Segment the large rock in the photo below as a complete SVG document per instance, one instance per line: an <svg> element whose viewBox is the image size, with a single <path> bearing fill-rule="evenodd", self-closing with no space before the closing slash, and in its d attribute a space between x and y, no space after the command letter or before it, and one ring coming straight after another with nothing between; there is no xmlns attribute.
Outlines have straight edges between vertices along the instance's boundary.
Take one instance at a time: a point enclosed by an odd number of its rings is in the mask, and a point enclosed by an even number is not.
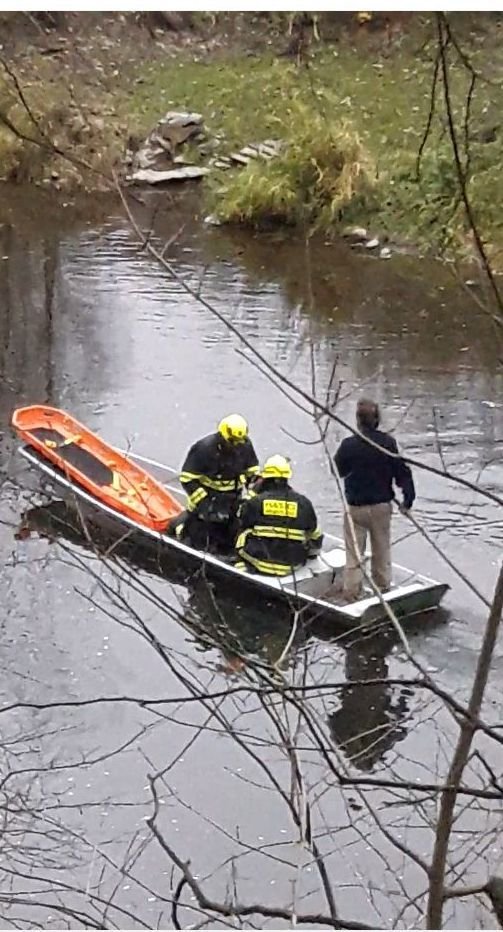
<svg viewBox="0 0 503 932"><path fill-rule="evenodd" d="M357 226L352 226L343 229L342 234L343 238L347 240L352 244L358 244L366 241L368 235L366 228L361 227Z"/></svg>
<svg viewBox="0 0 503 932"><path fill-rule="evenodd" d="M144 171L148 169L153 169L160 171L169 170L176 156L177 149L191 139L201 136L204 132L203 116L197 113L181 111L168 111L159 121L133 155L132 162L134 171Z"/></svg>
<svg viewBox="0 0 503 932"><path fill-rule="evenodd" d="M201 178L214 169L222 171L237 167L244 167L253 161L262 159L267 161L276 157L281 153L283 143L279 140L269 139L245 146L240 150L226 155L213 155L209 160L208 167L188 164L193 150L188 150L186 159L184 154L178 154L177 150L191 140L197 140L197 163L204 156L208 156L218 148L219 138L199 140L205 134L203 117L200 113L180 111L168 111L158 122L142 143L131 136L125 159L128 171L127 180L135 183L158 184L167 182Z"/></svg>
<svg viewBox="0 0 503 932"><path fill-rule="evenodd" d="M156 136L169 143L172 149L184 143L189 139L201 135L204 131L204 124L202 115L197 113L191 112L168 111L165 115L158 123L153 132Z"/></svg>
<svg viewBox="0 0 503 932"><path fill-rule="evenodd" d="M144 183L153 185L177 181L192 180L201 178L209 173L210 169L205 167L191 166L161 171L151 169L142 169L134 172L131 176L132 181L138 183Z"/></svg>

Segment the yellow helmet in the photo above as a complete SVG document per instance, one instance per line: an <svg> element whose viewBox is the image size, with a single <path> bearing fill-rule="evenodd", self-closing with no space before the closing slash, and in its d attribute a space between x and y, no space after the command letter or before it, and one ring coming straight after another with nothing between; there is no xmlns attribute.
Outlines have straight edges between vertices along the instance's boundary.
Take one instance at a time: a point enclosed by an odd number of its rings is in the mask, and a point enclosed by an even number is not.
<svg viewBox="0 0 503 932"><path fill-rule="evenodd" d="M260 475L264 478L289 479L292 477L292 469L289 460L281 455L277 454L268 458L264 464Z"/></svg>
<svg viewBox="0 0 503 932"><path fill-rule="evenodd" d="M246 421L241 415L235 414L231 414L221 420L218 426L218 431L223 438L227 441L235 444L244 443L248 436L248 426Z"/></svg>

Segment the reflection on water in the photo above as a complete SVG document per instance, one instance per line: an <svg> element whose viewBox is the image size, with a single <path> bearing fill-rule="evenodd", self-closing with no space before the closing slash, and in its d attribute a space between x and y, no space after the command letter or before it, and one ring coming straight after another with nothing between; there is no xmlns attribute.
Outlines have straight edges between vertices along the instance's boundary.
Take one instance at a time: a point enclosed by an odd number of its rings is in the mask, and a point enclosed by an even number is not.
<svg viewBox="0 0 503 932"><path fill-rule="evenodd" d="M130 534L121 536L103 527L94 526L77 511L63 501L53 501L49 504L32 507L23 512L16 534L17 540L27 540L32 533L52 541L63 539L112 561L125 561L132 568L174 583L184 582L188 597L184 600L182 624L194 634L200 648L209 650L220 649L229 663L234 657L261 661L272 667L281 656L291 632L291 614L288 608L280 605L270 605L264 600L240 602L239 594L229 597L224 586L209 582L201 568L190 570L180 565L176 555L161 549L146 548L144 541Z"/></svg>
<svg viewBox="0 0 503 932"><path fill-rule="evenodd" d="M406 688L391 687L386 682L389 674L386 659L390 646L385 638L360 639L347 647L345 654L345 675L348 683L355 683L341 693L340 707L330 717L330 727L334 740L354 766L363 771L372 770L375 765L395 743L405 737L407 729L403 723L408 711L407 695L412 693ZM369 683L374 680L382 682Z"/></svg>
<svg viewBox="0 0 503 932"><path fill-rule="evenodd" d="M263 600L231 598L206 579L200 568L188 574L169 553L147 550L141 540L128 535L124 539L100 527L92 526L76 511L62 501L54 501L49 504L33 507L23 513L16 535L18 540L27 540L32 532L52 541L63 539L111 560L124 560L135 569L175 582L183 580L188 593L180 623L194 635L197 650L219 651L223 659L220 669L231 674L242 672L250 662L266 664L271 671L283 657L286 645L290 643L292 616L287 606L268 604ZM405 736L407 730L400 724L407 715L407 689L401 689L396 699L386 682L388 675L387 655L392 646L389 635L339 638L346 680L356 685L341 691L339 709L328 718L335 743L342 748L355 767L369 771L396 742ZM333 639L333 633L326 624L304 626L300 622L281 669L295 662L295 655L312 638ZM382 681L366 685L369 680Z"/></svg>
<svg viewBox="0 0 503 932"><path fill-rule="evenodd" d="M253 439L261 459L280 449L293 459L295 485L313 498L325 529L339 531L341 509L313 423L246 361L228 330L185 294L136 245L122 219L111 217L97 224L67 211L63 216L44 201L39 209L5 201L3 209L0 305L0 415L4 426L0 440L0 466L14 477L18 468L10 462L14 444L6 426L13 406L45 400L68 409L108 439L177 466L194 438L211 431L224 410L242 410L250 421ZM314 359L316 388L322 398L333 363L342 386L339 410L344 418L353 419L354 392L363 389L382 402L385 427L393 428L402 447L429 463L440 465L439 451L450 470L503 492L503 373L500 347L488 322L468 289L460 289L449 269L404 257L386 263L357 255L345 248L314 241L308 257L305 244L282 237L251 237L203 228L192 215L170 203L170 211L156 213L155 234L161 242L185 225L170 249L170 259L177 270L195 284L288 376L310 391ZM476 576L476 585L489 596L503 533L497 507L427 473L416 473L418 520L462 570ZM452 584L451 606L460 626L480 627L479 606L418 533L396 518L397 559ZM334 449L342 433L336 426L328 436ZM149 229L156 201L141 219Z"/></svg>
<svg viewBox="0 0 503 932"><path fill-rule="evenodd" d="M92 220L30 201L30 210L4 200L0 206L0 431L0 550L5 576L4 616L0 630L5 667L2 699L102 695L166 690L166 671L120 626L97 613L94 600L103 573L62 503L44 507L25 488L39 486L15 457L8 421L13 406L44 401L66 408L110 441L177 467L193 439L211 431L222 414L235 409L247 416L260 459L281 450L293 460L295 485L313 499L324 528L338 532L342 511L313 422L246 360L225 326L206 313L138 249L121 216ZM441 453L451 470L503 494L503 380L500 345L469 291L458 287L449 269L404 257L385 263L325 243L313 243L307 263L305 245L282 238L248 237L205 228L173 202L156 216L155 233L161 243L186 224L170 253L171 260L282 372L310 391L313 378L322 398L335 360L341 391L340 415L352 420L355 393L363 389L382 403L385 424L409 453L438 466ZM384 639L341 641L337 632L299 628L280 674L303 662L315 680L328 684L319 716L329 720L334 750L363 771L388 767L398 752L410 763L431 763L436 732L429 721L417 724L422 711L418 697L398 690L386 680L408 672L407 661ZM248 678L253 663L276 665L292 632L290 613L255 606L210 588L200 576L189 580L159 555L147 563L134 541L125 541L114 557L129 569L124 578L126 603L138 601L130 581L143 580L178 616L157 618L158 636L175 658L188 649L215 677ZM66 711L54 722L47 712L39 717L63 756L68 733L75 758L109 742L136 741L108 772L102 768L91 788L82 781L79 799L129 799L130 786L145 785L147 752L159 767L187 741L187 728L179 739L176 720L168 719L162 739L140 710L109 710L82 721ZM503 537L501 514L493 504L433 475L416 471L418 521L485 594L490 596ZM420 623L411 636L417 656L457 695L464 695L474 667L484 615L478 603L419 534L397 516L394 527L398 560L451 584L449 626L427 629ZM222 763L211 733L198 743L180 778L196 803L209 800L222 822L244 819L252 834L261 820L268 828L276 817L274 807L250 802L243 816L243 798ZM97 841L142 833L145 802L109 817L109 810L82 809L86 830ZM213 865L217 846L211 833L200 835L189 820L183 830ZM337 875L349 888L359 865L348 855L337 862ZM159 872L157 855L142 861L143 880ZM93 571L84 599L75 560L81 573ZM29 528L56 540L53 545L26 535ZM157 921L150 902L141 913L149 925ZM334 449L342 430L333 427L328 444ZM153 211L147 206L141 219L148 230ZM331 825L345 817L342 812L325 814ZM329 685L344 679L354 685L339 690ZM120 902L132 904L125 889Z"/></svg>

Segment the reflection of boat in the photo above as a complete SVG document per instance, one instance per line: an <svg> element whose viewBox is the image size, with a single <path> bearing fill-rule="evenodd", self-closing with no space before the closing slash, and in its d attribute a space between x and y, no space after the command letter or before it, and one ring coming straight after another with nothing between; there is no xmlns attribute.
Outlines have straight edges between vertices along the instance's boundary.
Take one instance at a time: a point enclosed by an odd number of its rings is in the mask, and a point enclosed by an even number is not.
<svg viewBox="0 0 503 932"><path fill-rule="evenodd" d="M282 654L286 644L290 642L292 619L288 606L278 603L265 612L263 600L258 603L246 598L230 598L224 587L210 583L204 572L204 567L199 567L188 579L186 571L181 574L179 562L174 560L171 551L156 552L142 546L141 540L127 534L121 538L103 528L90 527L82 515L63 500L53 500L48 504L33 507L24 512L15 537L22 541L34 533L50 541L63 540L109 560L126 564L134 571L156 576L174 583L184 582L188 590L188 599L181 609L179 621L189 629L204 649L220 648L231 668L233 662L240 669L242 658L252 657L267 664L274 664ZM297 625L295 642L305 639L306 629L301 625Z"/></svg>
<svg viewBox="0 0 503 932"><path fill-rule="evenodd" d="M288 576L276 577L247 573L218 556L196 550L165 532L170 519L183 507L184 495L180 489L167 484L176 478L175 470L128 452L119 451L109 446L69 416L55 409L36 406L15 411L11 422L27 445L21 449L22 455L66 492L90 522L114 524L123 535L125 530L157 555L170 552L180 565L203 565L208 578L225 578L227 585L275 600L279 599L311 616L330 616L347 627L383 619L387 613L381 601L369 592L368 596L350 605L340 605L340 584L345 561L344 549L336 538L325 535L327 547L320 555ZM448 587L394 563L394 585L383 597L399 618L437 608ZM156 466L163 477L160 481L142 469L143 463Z"/></svg>
<svg viewBox="0 0 503 932"><path fill-rule="evenodd" d="M279 660L284 670L295 657L297 649L309 643L334 641L333 626L322 624L298 625L292 642L292 617L287 605L277 604L264 611L262 602L231 598L224 588L210 584L201 566L188 578L181 576L179 563L166 551L157 554L141 546L141 542L128 535L118 540L116 534L108 533L102 528L89 528L77 511L64 501L55 500L48 504L31 508L24 513L16 536L23 540L33 532L50 540L64 540L112 560L124 561L131 569L176 582L182 578L188 587L188 599L180 608L179 622L193 637L196 650L221 652L222 660L218 668L226 674L237 674L250 664L264 664L270 677ZM377 763L407 732L410 688L389 684L387 656L395 640L392 630L378 636L373 626L370 637L368 630L336 637L338 652L334 658L335 665L343 652L345 659L345 669L348 685L342 690L334 689L333 697L325 691L325 700L336 707L328 716L328 724L334 741L358 770L371 771ZM441 612L430 616L431 623L439 624Z"/></svg>

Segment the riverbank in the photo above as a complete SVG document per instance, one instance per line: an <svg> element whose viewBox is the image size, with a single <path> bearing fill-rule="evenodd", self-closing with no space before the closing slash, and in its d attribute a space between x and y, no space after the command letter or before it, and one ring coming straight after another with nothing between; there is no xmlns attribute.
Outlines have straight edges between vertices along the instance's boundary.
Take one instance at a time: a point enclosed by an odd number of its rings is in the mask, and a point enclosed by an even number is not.
<svg viewBox="0 0 503 932"><path fill-rule="evenodd" d="M286 220L281 207L286 196L295 204L286 222L317 225L329 236L351 222L374 230L382 239L413 244L425 251L463 256L472 253L472 242L459 192L440 86L428 139L421 150L431 106L436 42L432 22L419 15L395 33L346 29L312 36L302 58L290 53L284 21L251 16L249 30L243 28L243 18L203 20L169 31L124 15L72 14L80 18L21 47L14 39L4 50L29 106L24 106L11 76L5 74L0 109L28 140L15 135L4 125L0 134L0 152L3 178L67 190L83 186L89 190L106 189L112 171L121 168L126 148L136 146L168 108L199 111L214 142L213 154L224 155L250 143L273 137L294 143L298 135L298 112L302 112L303 151L311 171L287 158L224 173L212 172L205 184L209 210L220 212L224 219L257 225ZM503 241L499 204L501 197L501 141L499 121L503 55L499 41L499 20L490 25L483 16L470 23L454 16L454 25L462 27L463 59L454 51L449 60L453 112L458 126L462 159L469 144L467 186L484 241L497 265ZM351 187L344 199L332 199L334 165L332 139L342 130L358 143L349 148L366 167L363 189ZM330 193L319 210L295 196L304 187L309 195L321 177ZM325 163L318 156L323 128L326 132ZM467 99L470 106L468 135L464 130ZM71 157L71 161L53 152L52 144ZM309 151L310 119L314 156ZM478 77L470 94L473 73Z"/></svg>

